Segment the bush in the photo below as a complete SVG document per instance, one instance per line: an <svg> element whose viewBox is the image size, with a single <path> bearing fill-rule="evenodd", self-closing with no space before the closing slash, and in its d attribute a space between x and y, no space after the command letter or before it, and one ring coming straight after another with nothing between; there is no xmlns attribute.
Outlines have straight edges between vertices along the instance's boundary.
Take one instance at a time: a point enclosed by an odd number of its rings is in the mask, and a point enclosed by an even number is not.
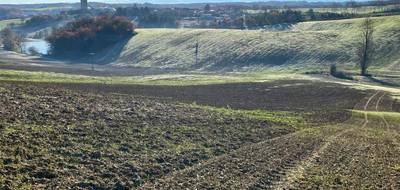
<svg viewBox="0 0 400 190"><path fill-rule="evenodd" d="M332 64L330 67L330 73L332 76L336 74L337 73L337 69L336 65Z"/></svg>
<svg viewBox="0 0 400 190"><path fill-rule="evenodd" d="M109 16L102 16L98 17L94 17L81 19L67 24L66 26L59 29L54 30L51 36L46 39L50 43L51 49L50 54L57 56L82 56L97 52L106 48L124 39L129 38L134 35L134 24L125 17Z"/></svg>
<svg viewBox="0 0 400 190"><path fill-rule="evenodd" d="M342 79L350 80L354 80L353 79L351 76L347 76L344 72L338 71L336 65L335 66L334 64L330 66L330 74L334 77Z"/></svg>

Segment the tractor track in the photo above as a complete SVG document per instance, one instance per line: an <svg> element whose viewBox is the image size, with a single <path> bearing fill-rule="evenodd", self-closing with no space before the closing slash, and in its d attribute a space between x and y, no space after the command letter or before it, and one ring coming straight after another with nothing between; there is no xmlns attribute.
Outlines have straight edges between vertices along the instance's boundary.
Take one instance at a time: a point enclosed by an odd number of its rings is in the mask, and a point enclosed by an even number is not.
<svg viewBox="0 0 400 190"><path fill-rule="evenodd" d="M375 110L378 112L379 112L379 105L382 100L386 95L386 94L384 91L383 93L379 98L376 104ZM391 126L386 119L383 113L382 115L381 113L380 117L383 121L384 122L387 129L389 130L391 127Z"/></svg>
<svg viewBox="0 0 400 190"><path fill-rule="evenodd" d="M312 167L319 158L334 141L341 136L347 132L351 130L349 129L345 129L347 130L343 130L335 135L328 138L323 145L311 154L310 156L303 160L293 167L286 169L285 175L281 177L281 180L276 182L272 187L271 189L284 190L293 188L292 185L303 177L306 171L306 169Z"/></svg>
<svg viewBox="0 0 400 190"><path fill-rule="evenodd" d="M305 159L301 161L294 167L289 169L281 179L281 180L276 182L272 188L273 189L281 190L284 189L289 189L293 188L292 185L303 177L306 171L306 169L312 167L319 158L333 142L346 133L354 129L345 129L326 139L322 146L315 151L308 157ZM364 111L367 111L368 108L373 99L381 92L377 90L377 92L370 96L368 100L366 102L363 107ZM364 115L364 120L362 126L365 127L368 123L368 116L366 112ZM376 104L376 108L378 108L380 101L381 100L383 96L381 96L378 100Z"/></svg>
<svg viewBox="0 0 400 190"><path fill-rule="evenodd" d="M285 143L294 143L298 136L297 132L243 147L233 152L213 158L196 166L182 170L154 183L144 185L143 189L161 189L192 188L196 189L203 187L198 184L205 181L207 181L205 175L215 172L221 172L220 175L214 174L214 177L209 177L219 181L219 178L226 178L214 186L227 185L220 189L291 189L297 182L303 178L306 173L307 169L317 164L318 160L327 150L329 146L336 141L343 135L355 129L353 127L348 129L342 129L328 132L314 139L310 138L311 142L305 141L306 139L302 139L297 143L302 143L303 147L293 147L285 149L275 148L273 146ZM235 165L249 162L253 166L261 167L261 171L255 171L259 174L248 173L240 175ZM385 94L378 96L382 91L377 91L368 98L362 107L366 112L372 103L376 101L375 109L379 109L379 105ZM369 122L367 113L364 113L364 119L359 126L366 127ZM186 181L187 185L183 179L188 178L188 175L197 178L192 181ZM234 181L242 185L233 186L228 180ZM181 182L177 182L178 185L170 185L180 178ZM348 120L353 120L354 115ZM280 158L274 154L283 156ZM253 159L259 159L254 163ZM287 153L282 153L284 149Z"/></svg>
<svg viewBox="0 0 400 190"><path fill-rule="evenodd" d="M381 91L378 91L370 97L367 101L363 108L364 114L364 120L362 126L362 127L366 127L369 122L368 117L368 112L367 114L368 108L368 107L370 103L380 92ZM378 100L377 103L376 107L378 107L378 102L379 104Z"/></svg>
<svg viewBox="0 0 400 190"><path fill-rule="evenodd" d="M209 160L205 162L178 172L167 177L165 179L152 184L145 184L142 189L203 189L201 183L208 178L218 181L215 186L224 186L220 189L258 189L261 187L270 187L273 181L279 179L287 169L296 165L297 160L305 157L322 142L322 138L313 141L313 134L308 134L307 140L299 138L294 133L286 135L271 139L247 146L241 148L232 152ZM289 151L285 152L285 146ZM177 184L171 186L172 182ZM188 188L186 183L190 183ZM190 182L194 178L196 179Z"/></svg>

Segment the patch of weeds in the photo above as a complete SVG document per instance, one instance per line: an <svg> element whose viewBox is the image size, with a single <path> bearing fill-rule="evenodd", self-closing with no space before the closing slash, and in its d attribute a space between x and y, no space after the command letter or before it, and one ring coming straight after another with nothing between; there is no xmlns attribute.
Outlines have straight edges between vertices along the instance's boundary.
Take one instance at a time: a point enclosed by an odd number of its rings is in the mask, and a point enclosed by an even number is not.
<svg viewBox="0 0 400 190"><path fill-rule="evenodd" d="M34 132L52 132L54 131L54 127L50 126L40 125L28 125L30 126L25 126L25 128L30 130Z"/></svg>
<svg viewBox="0 0 400 190"><path fill-rule="evenodd" d="M339 174L333 174L325 173L325 175L317 175L312 177L310 183L316 185L320 187L341 187L345 186L346 187L349 182L348 183L348 178Z"/></svg>
<svg viewBox="0 0 400 190"><path fill-rule="evenodd" d="M29 125L14 123L15 124L7 123L0 123L0 132L1 130L2 134L7 135L15 133L21 131L40 132L53 132L54 130L55 129L51 126L41 125Z"/></svg>
<svg viewBox="0 0 400 190"><path fill-rule="evenodd" d="M219 108L208 106L200 106L195 103L191 106L198 108L204 109L220 113L230 116L240 116L252 118L257 119L266 120L271 122L276 123L287 125L294 127L302 126L306 124L306 121L304 117L308 114L304 113L299 113L284 111L276 111L254 110L238 110L229 108Z"/></svg>
<svg viewBox="0 0 400 190"><path fill-rule="evenodd" d="M22 94L21 97L26 100L33 101L34 101L38 99L37 97L26 94Z"/></svg>
<svg viewBox="0 0 400 190"><path fill-rule="evenodd" d="M368 116L374 119L381 119L382 116L388 119L395 121L400 122L400 113L396 112L392 112L374 111L368 111L356 110L352 110L354 114L356 114L360 116L363 116L364 113L368 114Z"/></svg>
<svg viewBox="0 0 400 190"><path fill-rule="evenodd" d="M199 148L204 148L202 147L201 147L197 144L194 143L189 140L184 140L184 141L178 144L174 143L169 143L168 145L170 146L167 146L169 151L172 151L174 153L180 154L180 153L194 149Z"/></svg>
<svg viewBox="0 0 400 190"><path fill-rule="evenodd" d="M8 91L6 88L0 87L0 93L7 93Z"/></svg>
<svg viewBox="0 0 400 190"><path fill-rule="evenodd" d="M393 168L394 171L399 172L400 172L400 164L396 164Z"/></svg>
<svg viewBox="0 0 400 190"><path fill-rule="evenodd" d="M18 125L6 123L1 123L0 126L3 126L1 127L0 128L0 129L2 133L2 134L7 135L12 134L21 129L22 128Z"/></svg>

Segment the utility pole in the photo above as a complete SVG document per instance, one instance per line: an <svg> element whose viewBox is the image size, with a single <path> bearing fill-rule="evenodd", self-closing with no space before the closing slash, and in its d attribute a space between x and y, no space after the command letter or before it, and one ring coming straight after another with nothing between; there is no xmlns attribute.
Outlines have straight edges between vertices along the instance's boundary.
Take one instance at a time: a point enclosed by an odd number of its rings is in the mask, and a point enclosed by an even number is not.
<svg viewBox="0 0 400 190"><path fill-rule="evenodd" d="M89 53L89 54L91 58L91 71L93 72L95 70L94 63L95 53Z"/></svg>
<svg viewBox="0 0 400 190"><path fill-rule="evenodd" d="M198 35L196 39L195 52L195 64L198 65L199 59L199 55L198 57L199 51L199 39Z"/></svg>
<svg viewBox="0 0 400 190"><path fill-rule="evenodd" d="M243 14L243 29L246 30L248 29L246 22L246 16L247 15Z"/></svg>

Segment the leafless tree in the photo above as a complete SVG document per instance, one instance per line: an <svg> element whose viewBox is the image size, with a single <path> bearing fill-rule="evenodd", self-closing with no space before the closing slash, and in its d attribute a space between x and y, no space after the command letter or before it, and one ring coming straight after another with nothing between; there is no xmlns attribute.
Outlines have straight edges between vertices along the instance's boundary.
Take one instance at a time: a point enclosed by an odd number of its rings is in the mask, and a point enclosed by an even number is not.
<svg viewBox="0 0 400 190"><path fill-rule="evenodd" d="M358 4L355 0L351 0L347 2L346 5L348 8L351 8L351 13L353 14L357 14L357 10Z"/></svg>
<svg viewBox="0 0 400 190"><path fill-rule="evenodd" d="M373 53L373 48L374 44L373 41L374 25L373 21L369 18L365 18L362 23L360 27L360 34L359 41L357 49L358 65L361 71L361 73L360 74L364 76L367 75L367 70L371 63L371 61L374 51Z"/></svg>
<svg viewBox="0 0 400 190"><path fill-rule="evenodd" d="M19 35L13 32L11 28L8 27L0 31L0 37L3 45L3 49L9 51L20 51L21 45L23 38Z"/></svg>

